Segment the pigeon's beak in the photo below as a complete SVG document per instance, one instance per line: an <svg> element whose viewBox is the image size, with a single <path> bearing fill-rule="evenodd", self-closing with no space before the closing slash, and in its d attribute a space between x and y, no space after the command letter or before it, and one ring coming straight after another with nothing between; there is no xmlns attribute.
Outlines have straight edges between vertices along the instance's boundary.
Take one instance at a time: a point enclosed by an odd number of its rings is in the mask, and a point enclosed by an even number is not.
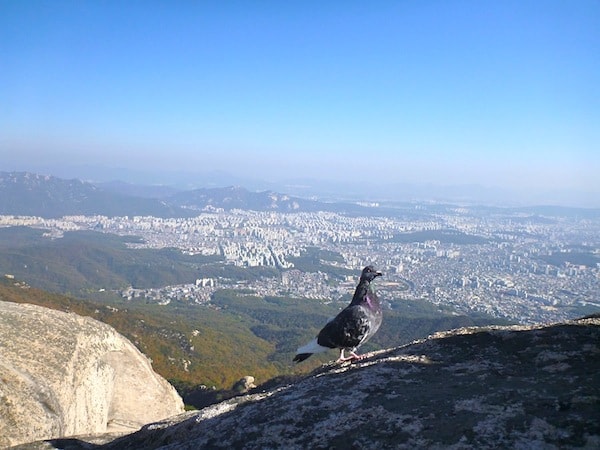
<svg viewBox="0 0 600 450"><path fill-rule="evenodd" d="M375 273L376 278L378 276L382 276L383 274L382 273L378 271L378 272Z"/></svg>

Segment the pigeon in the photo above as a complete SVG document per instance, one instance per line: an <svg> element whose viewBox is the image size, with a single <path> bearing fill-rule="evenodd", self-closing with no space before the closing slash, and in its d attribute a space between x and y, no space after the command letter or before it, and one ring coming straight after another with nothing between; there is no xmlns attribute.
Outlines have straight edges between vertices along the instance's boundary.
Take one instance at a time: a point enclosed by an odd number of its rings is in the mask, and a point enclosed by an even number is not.
<svg viewBox="0 0 600 450"><path fill-rule="evenodd" d="M371 283L374 279L382 274L369 265L363 269L351 303L334 318L326 324L314 340L298 349L293 361L298 363L308 358L313 354L335 348L340 349L340 355L337 362L350 361L363 358L356 353L357 348L373 336L379 328L382 322L382 309ZM344 357L344 351L348 351L350 356Z"/></svg>

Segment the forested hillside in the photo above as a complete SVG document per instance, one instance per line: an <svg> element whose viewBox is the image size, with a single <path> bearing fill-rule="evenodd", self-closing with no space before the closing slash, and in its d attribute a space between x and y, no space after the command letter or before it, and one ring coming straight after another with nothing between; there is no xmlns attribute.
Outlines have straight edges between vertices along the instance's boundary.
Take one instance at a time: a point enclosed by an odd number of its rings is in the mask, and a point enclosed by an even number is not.
<svg viewBox="0 0 600 450"><path fill-rule="evenodd" d="M177 386L188 389L201 385L214 386L220 389L229 389L235 381L246 375L253 375L258 383L263 383L276 376L304 373L337 356L333 351L294 366L291 361L296 348L315 335L325 322L345 305L341 301L325 305L316 300L247 296L228 290L217 291L212 302L206 306L175 302L166 306L124 301L105 303L59 295L36 289L14 279L3 277L0 283L0 300L22 303L31 303L93 317L111 325L128 338L152 360L154 369ZM364 350L400 345L428 335L435 331L476 324L492 323L487 318L475 319L442 312L429 303L400 302L397 309L385 311L384 323L380 331Z"/></svg>

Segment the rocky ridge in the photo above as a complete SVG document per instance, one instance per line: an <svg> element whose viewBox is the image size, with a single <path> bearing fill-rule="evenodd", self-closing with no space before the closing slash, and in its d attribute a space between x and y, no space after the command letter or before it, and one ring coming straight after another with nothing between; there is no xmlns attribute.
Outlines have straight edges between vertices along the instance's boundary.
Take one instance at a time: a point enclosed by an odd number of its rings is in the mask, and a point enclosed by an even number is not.
<svg viewBox="0 0 600 450"><path fill-rule="evenodd" d="M181 413L183 409L183 402L173 387L153 371L149 360L126 339L109 326L90 318L31 305L0 301L0 448L38 440L85 434L131 432L148 423Z"/></svg>
<svg viewBox="0 0 600 450"><path fill-rule="evenodd" d="M193 449L216 448L257 449L269 448L440 449L540 448L600 448L600 315L586 318L553 325L467 328L440 333L405 346L373 353L359 363L326 365L299 381L234 398L206 408L147 425L137 432L102 445L84 440L48 441L34 448L95 449Z"/></svg>

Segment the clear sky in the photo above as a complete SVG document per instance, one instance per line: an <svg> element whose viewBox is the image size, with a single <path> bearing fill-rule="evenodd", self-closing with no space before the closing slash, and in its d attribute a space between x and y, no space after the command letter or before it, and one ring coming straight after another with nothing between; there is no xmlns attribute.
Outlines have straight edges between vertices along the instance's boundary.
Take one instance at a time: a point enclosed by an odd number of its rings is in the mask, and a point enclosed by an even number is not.
<svg viewBox="0 0 600 450"><path fill-rule="evenodd" d="M569 188L600 193L600 1L572 0L432 1L159 1L36 1L0 0L0 170L22 170L35 163L98 164L114 167L197 171L223 170L269 180L302 177L452 184L463 183L524 188Z"/></svg>

